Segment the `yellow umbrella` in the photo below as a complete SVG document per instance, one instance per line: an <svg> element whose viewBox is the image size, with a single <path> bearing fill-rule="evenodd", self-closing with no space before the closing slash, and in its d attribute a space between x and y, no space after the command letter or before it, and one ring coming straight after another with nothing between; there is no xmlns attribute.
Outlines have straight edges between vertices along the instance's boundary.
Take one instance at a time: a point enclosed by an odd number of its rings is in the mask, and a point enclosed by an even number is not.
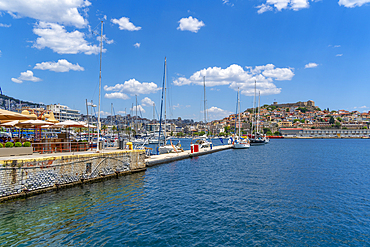
<svg viewBox="0 0 370 247"><path fill-rule="evenodd" d="M5 110L1 109L0 110L0 120L28 120L33 118L29 116L28 116L15 112Z"/></svg>

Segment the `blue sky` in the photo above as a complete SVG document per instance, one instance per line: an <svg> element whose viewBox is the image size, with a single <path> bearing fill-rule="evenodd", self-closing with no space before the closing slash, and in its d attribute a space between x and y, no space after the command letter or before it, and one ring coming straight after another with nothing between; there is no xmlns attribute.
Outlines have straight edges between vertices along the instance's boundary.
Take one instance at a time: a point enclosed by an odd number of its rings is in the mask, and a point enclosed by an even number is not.
<svg viewBox="0 0 370 247"><path fill-rule="evenodd" d="M370 58L370 0L324 0L320 1L298 0L252 0L122 1L72 0L0 0L0 68L1 87L4 94L24 100L49 104L62 104L86 114L85 100L98 102L99 82L100 22L104 21L104 38L102 61L102 99L101 110L103 116L109 115L113 104L115 113L122 114L136 104L136 94L143 117L152 118L154 102L159 113L165 56L167 58L168 80L167 118L191 118L197 120L203 120L203 75L206 81L208 120L219 119L235 111L237 91L240 87L242 109L252 107L255 80L262 104L283 103L312 100L322 108L368 111L370 107L368 100Z"/></svg>

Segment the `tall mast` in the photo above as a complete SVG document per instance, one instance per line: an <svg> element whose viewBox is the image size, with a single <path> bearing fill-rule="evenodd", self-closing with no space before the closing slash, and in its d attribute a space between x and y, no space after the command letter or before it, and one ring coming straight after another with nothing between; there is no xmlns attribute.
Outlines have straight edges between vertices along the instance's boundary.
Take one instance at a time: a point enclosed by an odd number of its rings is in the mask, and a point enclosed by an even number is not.
<svg viewBox="0 0 370 247"><path fill-rule="evenodd" d="M102 59L102 55L103 37L103 21L101 21L101 36L100 53L100 64L99 81L99 98L98 115L98 128L97 143L97 147L96 151L99 152L99 148L100 130L100 119L101 95L101 73Z"/></svg>
<svg viewBox="0 0 370 247"><path fill-rule="evenodd" d="M253 107L252 120L252 124L251 135L252 135L254 127L254 122L256 119L256 80L255 82L255 90L253 103Z"/></svg>
<svg viewBox="0 0 370 247"><path fill-rule="evenodd" d="M240 139L241 134L240 131L240 113L241 115L240 110L240 92L238 87L238 109L239 117L238 115L239 120L238 118L239 122L239 133L238 134Z"/></svg>
<svg viewBox="0 0 370 247"><path fill-rule="evenodd" d="M203 76L204 92L204 122L206 126L207 122L207 116L206 101L206 91L205 80L205 76Z"/></svg>
<svg viewBox="0 0 370 247"><path fill-rule="evenodd" d="M113 103L111 103L111 126L113 126Z"/></svg>
<svg viewBox="0 0 370 247"><path fill-rule="evenodd" d="M167 75L166 77L167 72L166 57L165 59L165 66L164 83L165 90L164 93L164 145L166 145L166 93Z"/></svg>
<svg viewBox="0 0 370 247"><path fill-rule="evenodd" d="M258 127L259 127L260 111L260 91L259 91L258 106L258 114L257 119L258 117L257 126L257 133L259 131Z"/></svg>
<svg viewBox="0 0 370 247"><path fill-rule="evenodd" d="M153 103L153 120L155 120L155 103Z"/></svg>
<svg viewBox="0 0 370 247"><path fill-rule="evenodd" d="M165 64L163 80L162 92L161 103L159 119L159 130L158 143L157 154L159 154L160 138L162 130L162 118L163 102L164 93L165 83L166 66L166 57L165 59Z"/></svg>
<svg viewBox="0 0 370 247"><path fill-rule="evenodd" d="M137 95L135 95L136 99L136 103L135 112L136 110L135 116L135 120L134 124L135 128L135 133L137 136L138 128L138 122L137 107L138 109L137 100Z"/></svg>
<svg viewBox="0 0 370 247"><path fill-rule="evenodd" d="M90 146L90 133L89 118L88 105L87 98L86 100L86 104L87 114L87 118L88 132L88 138L89 148Z"/></svg>

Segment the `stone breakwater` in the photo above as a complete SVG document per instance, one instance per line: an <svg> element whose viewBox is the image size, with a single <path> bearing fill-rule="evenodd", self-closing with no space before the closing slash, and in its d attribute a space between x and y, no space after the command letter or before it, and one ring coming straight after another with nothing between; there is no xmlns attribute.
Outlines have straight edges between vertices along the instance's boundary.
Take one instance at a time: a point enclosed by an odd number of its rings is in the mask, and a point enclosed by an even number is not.
<svg viewBox="0 0 370 247"><path fill-rule="evenodd" d="M8 200L19 197L27 197L27 196L61 188L104 179L114 176L124 175L134 172L145 170L145 151L135 150L131 151L116 151L100 153L77 154L73 155L47 156L42 156L31 158L18 157L0 161L0 201Z"/></svg>

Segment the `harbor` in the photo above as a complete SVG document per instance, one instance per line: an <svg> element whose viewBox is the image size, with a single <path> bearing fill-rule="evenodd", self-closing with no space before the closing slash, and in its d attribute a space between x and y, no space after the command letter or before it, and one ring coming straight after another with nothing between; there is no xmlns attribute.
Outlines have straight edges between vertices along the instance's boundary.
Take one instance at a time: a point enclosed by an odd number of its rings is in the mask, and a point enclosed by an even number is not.
<svg viewBox="0 0 370 247"><path fill-rule="evenodd" d="M197 145L192 145L191 150L185 150L177 152L171 152L163 154L147 156L144 149L131 149L105 148L96 153L96 150L67 152L59 153L34 153L31 155L12 156L0 157L0 202L18 198L25 198L34 195L76 186L83 184L102 181L108 179L144 171L149 167L176 161L209 154L225 150L232 148L232 145L225 145L211 146L207 148L201 148Z"/></svg>
<svg viewBox="0 0 370 247"><path fill-rule="evenodd" d="M128 176L113 177L98 183L86 183L64 189L29 197L25 200L12 200L0 204L0 242L9 246L52 246L58 243L67 246L92 246L115 245L119 241L122 245L131 246L185 246L213 244L219 246L242 246L269 245L313 246L318 244L334 246L347 245L366 245L370 240L368 219L370 182L367 178L369 171L367 156L363 155L370 146L368 140L356 139L325 139L309 140L277 139L264 146L253 146L246 150L230 149L159 165L147 167L145 171L133 173Z"/></svg>

